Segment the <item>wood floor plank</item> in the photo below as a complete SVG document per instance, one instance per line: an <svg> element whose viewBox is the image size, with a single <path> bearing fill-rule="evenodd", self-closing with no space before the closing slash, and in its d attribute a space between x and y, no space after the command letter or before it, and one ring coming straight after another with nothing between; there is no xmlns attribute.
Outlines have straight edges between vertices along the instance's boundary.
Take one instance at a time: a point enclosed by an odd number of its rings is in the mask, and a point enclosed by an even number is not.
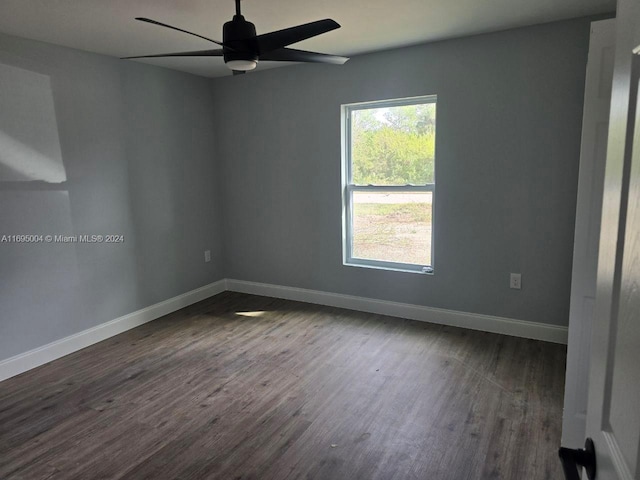
<svg viewBox="0 0 640 480"><path fill-rule="evenodd" d="M226 292L9 380L0 383L0 479L257 479L264 480L331 479L401 480L416 479L549 479L562 477L556 452L559 446L566 351L563 346L541 342L276 299Z"/></svg>

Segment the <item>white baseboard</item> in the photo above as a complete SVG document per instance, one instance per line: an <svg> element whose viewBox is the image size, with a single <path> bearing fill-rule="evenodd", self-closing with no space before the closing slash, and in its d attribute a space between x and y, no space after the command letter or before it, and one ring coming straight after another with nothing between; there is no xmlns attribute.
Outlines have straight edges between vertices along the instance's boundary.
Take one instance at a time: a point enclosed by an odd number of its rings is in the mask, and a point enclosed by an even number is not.
<svg viewBox="0 0 640 480"><path fill-rule="evenodd" d="M298 288L228 279L218 281L75 334L10 358L0 361L0 381L4 380L89 346L200 301L228 290L243 293L279 298L397 317L427 322L563 344L567 343L568 328L535 322L414 305Z"/></svg>
<svg viewBox="0 0 640 480"><path fill-rule="evenodd" d="M379 300L368 298L290 287L243 281L227 279L227 289L232 291L305 302L403 318L445 325L545 341L562 344L567 344L568 328L535 322L471 313Z"/></svg>
<svg viewBox="0 0 640 480"><path fill-rule="evenodd" d="M74 352L131 329L195 303L220 293L226 290L226 280L223 279L126 315L48 344L4 360L0 361L0 381L4 380Z"/></svg>

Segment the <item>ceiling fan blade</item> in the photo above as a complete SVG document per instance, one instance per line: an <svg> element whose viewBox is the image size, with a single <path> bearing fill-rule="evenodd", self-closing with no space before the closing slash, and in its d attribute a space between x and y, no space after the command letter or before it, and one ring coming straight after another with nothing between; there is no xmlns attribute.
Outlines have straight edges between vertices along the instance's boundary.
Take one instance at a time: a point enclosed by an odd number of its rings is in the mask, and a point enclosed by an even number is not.
<svg viewBox="0 0 640 480"><path fill-rule="evenodd" d="M152 19L141 17L135 17L136 20L156 25L164 27L185 33L204 39L224 47L223 43L201 35L173 26L156 21ZM234 50L228 47L230 50Z"/></svg>
<svg viewBox="0 0 640 480"><path fill-rule="evenodd" d="M246 71L236 70L232 70L233 74L233 76L239 75L246 74Z"/></svg>
<svg viewBox="0 0 640 480"><path fill-rule="evenodd" d="M321 63L341 65L347 62L350 58L346 57L333 55L307 51L285 48L281 48L259 56L261 61L287 61L298 62Z"/></svg>
<svg viewBox="0 0 640 480"><path fill-rule="evenodd" d="M158 57L188 57L205 56L209 57L214 56L223 56L223 49L215 49L213 50L205 50L185 52L158 54L137 56L121 57L121 59L153 58Z"/></svg>
<svg viewBox="0 0 640 480"><path fill-rule="evenodd" d="M271 51L276 50L301 41L330 31L341 27L335 20L325 19L285 29L264 34L256 37L260 55Z"/></svg>

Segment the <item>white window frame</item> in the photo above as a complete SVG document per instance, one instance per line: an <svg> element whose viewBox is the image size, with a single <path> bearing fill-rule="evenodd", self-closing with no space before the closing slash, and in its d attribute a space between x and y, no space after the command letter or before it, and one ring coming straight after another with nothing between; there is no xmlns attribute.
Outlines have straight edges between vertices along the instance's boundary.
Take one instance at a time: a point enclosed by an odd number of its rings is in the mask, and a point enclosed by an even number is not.
<svg viewBox="0 0 640 480"><path fill-rule="evenodd" d="M357 185L352 182L351 149L351 119L353 111L360 110L433 103L437 105L437 95L429 95L416 97L347 104L341 105L342 149L342 191L343 221L342 230L343 252L343 265L426 274L434 274L434 254L435 195L435 183L437 162L434 158L434 182L423 185ZM431 261L431 265L423 265L358 258L352 256L353 236L352 222L353 216L353 192L376 192L380 193L393 192L432 192Z"/></svg>

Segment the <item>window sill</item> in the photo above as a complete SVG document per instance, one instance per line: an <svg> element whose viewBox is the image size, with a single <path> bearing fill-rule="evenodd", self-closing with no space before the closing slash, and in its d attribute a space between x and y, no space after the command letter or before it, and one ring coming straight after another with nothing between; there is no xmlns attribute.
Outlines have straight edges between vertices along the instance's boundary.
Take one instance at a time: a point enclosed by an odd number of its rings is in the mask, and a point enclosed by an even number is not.
<svg viewBox="0 0 640 480"><path fill-rule="evenodd" d="M429 267L430 271L423 270L424 267L416 267L415 269L391 266L384 265L364 264L351 261L352 262L343 262L344 266L352 267L356 267L380 270L408 273L431 276L435 275L433 267Z"/></svg>

